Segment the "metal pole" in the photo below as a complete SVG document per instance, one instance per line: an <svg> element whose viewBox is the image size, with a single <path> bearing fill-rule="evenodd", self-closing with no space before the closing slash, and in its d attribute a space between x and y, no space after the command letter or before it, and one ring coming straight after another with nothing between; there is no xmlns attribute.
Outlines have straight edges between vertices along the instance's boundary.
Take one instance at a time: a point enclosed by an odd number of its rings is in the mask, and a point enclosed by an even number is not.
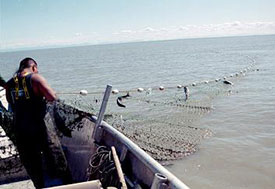
<svg viewBox="0 0 275 189"><path fill-rule="evenodd" d="M95 128L93 134L93 138L97 141L95 142L99 142L98 139L100 140L100 136L96 136L98 135L97 133L99 129L99 127L103 119L104 115L107 105L108 101L112 88L112 86L111 85L107 85L103 99L100 109L99 114L96 121L95 126Z"/></svg>
<svg viewBox="0 0 275 189"><path fill-rule="evenodd" d="M167 177L159 173L155 173L155 176L153 182L151 186L151 189L157 189L164 188L168 188L168 186L164 183L168 181Z"/></svg>

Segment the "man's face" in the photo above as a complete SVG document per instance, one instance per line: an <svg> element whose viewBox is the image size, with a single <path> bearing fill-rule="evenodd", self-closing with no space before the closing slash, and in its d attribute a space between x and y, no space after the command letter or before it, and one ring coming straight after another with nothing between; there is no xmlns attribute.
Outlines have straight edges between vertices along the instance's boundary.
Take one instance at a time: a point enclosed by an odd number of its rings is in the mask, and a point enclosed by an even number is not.
<svg viewBox="0 0 275 189"><path fill-rule="evenodd" d="M30 60L31 66L31 68L34 73L38 73L38 68L34 61Z"/></svg>

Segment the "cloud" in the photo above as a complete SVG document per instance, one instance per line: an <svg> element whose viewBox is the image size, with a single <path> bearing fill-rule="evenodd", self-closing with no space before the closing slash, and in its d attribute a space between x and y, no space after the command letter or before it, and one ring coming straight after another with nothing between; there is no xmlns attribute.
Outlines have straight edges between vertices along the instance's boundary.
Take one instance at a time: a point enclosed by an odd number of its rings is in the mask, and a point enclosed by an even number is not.
<svg viewBox="0 0 275 189"><path fill-rule="evenodd" d="M188 25L184 25L176 27L156 28L150 27L142 28L138 30L134 30L128 29L120 31L113 33L113 37L114 41L119 42L136 41L159 40L173 39L182 38L209 37L246 35L275 34L275 22L250 22L232 21L234 22L229 22L218 24Z"/></svg>
<svg viewBox="0 0 275 189"><path fill-rule="evenodd" d="M187 28L189 27L181 26L177 29L180 31L187 31L189 29Z"/></svg>
<svg viewBox="0 0 275 189"><path fill-rule="evenodd" d="M241 28L242 24L240 21L234 21L236 22L228 23L231 27L236 27L240 26Z"/></svg>
<svg viewBox="0 0 275 189"><path fill-rule="evenodd" d="M145 28L141 31L148 32L153 32L158 31L150 27L146 27L148 28Z"/></svg>
<svg viewBox="0 0 275 189"><path fill-rule="evenodd" d="M141 28L137 30L130 29L130 28L108 34L96 33L85 33L79 32L72 34L72 36L68 38L58 37L54 36L50 36L46 39L41 39L39 40L35 39L32 40L28 39L22 39L19 41L11 41L4 43L1 44L0 49L12 48L31 47L58 45L90 44L111 43L123 42L138 41L161 40L174 39L185 38L208 37L228 36L247 35L275 34L275 22L248 22L235 21L218 24L188 25L182 25L180 26L156 28L150 27Z"/></svg>
<svg viewBox="0 0 275 189"><path fill-rule="evenodd" d="M79 37L83 35L81 32L77 32L76 34L75 32L75 36Z"/></svg>
<svg viewBox="0 0 275 189"><path fill-rule="evenodd" d="M74 33L68 38L61 36L50 35L46 37L38 39L34 38L25 38L27 39L22 38L19 40L13 40L6 42L2 42L0 45L0 52L1 50L10 49L31 48L37 47L54 46L65 46L81 44L90 44L92 41L94 45L101 42L96 39L98 38L98 34L94 32L89 34L84 34L81 32L76 32L78 33Z"/></svg>
<svg viewBox="0 0 275 189"><path fill-rule="evenodd" d="M275 22L247 22L233 21L235 22L230 22L221 24L217 24L203 25L202 27L198 27L203 30L214 31L221 33L219 34L229 35L248 34L252 34L250 35L257 34L268 34L266 33L274 34L275 32Z"/></svg>
<svg viewBox="0 0 275 189"><path fill-rule="evenodd" d="M135 31L129 30L122 30L121 33L129 34L134 33L135 33Z"/></svg>

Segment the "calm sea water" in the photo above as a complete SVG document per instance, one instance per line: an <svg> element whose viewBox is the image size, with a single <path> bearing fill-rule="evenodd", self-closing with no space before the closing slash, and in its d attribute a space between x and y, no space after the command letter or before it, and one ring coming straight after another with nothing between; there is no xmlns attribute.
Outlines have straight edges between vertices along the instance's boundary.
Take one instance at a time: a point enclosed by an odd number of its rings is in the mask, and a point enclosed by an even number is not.
<svg viewBox="0 0 275 189"><path fill-rule="evenodd" d="M40 72L57 92L77 92L82 89L90 91L104 91L106 84L112 84L114 88L125 90L140 87L148 88L162 85L167 86L175 86L179 84L187 84L199 81L215 79L242 70L255 61L255 68L260 70L256 72L251 72L237 81L233 86L234 94L228 96L224 95L218 96L212 99L211 104L214 108L210 113L193 123L196 127L210 129L214 135L202 141L196 153L181 160L174 161L173 165L166 167L191 188L274 188L275 166L275 81L274 75L275 69L275 35L265 36L233 37L223 38L192 39L165 41L104 45L50 49L0 53L0 74L7 79L15 72L20 60L27 56L32 57L38 62Z"/></svg>

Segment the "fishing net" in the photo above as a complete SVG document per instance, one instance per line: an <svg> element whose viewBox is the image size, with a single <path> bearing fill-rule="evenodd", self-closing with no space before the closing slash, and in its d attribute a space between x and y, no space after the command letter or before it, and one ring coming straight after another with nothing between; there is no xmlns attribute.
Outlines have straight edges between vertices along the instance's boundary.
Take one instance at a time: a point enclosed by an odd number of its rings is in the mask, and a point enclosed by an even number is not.
<svg viewBox="0 0 275 189"><path fill-rule="evenodd" d="M51 165L51 169L54 169L54 173L65 173L68 165L70 169L74 169L76 167L76 163L71 162L77 162L77 160L70 157L72 153L78 153L79 150L84 151L86 150L87 157L79 158L77 156L78 160L88 159L93 141L91 137L93 126L91 121L84 121L88 118L92 118L92 114L84 112L66 104L62 101L57 101L56 103L47 103L47 113L44 119L44 123L46 124L46 131L48 135L47 140L48 145L47 151L52 152L47 155L47 160L49 160L51 164L46 165ZM0 131L0 142L1 146L0 151L0 184L5 183L22 180L28 178L27 174L20 160L16 147L16 139L12 131L13 125L13 115L9 112L0 103L0 124L2 127ZM76 172L72 175L73 179L77 181L86 179L86 175L82 175L85 173L87 166L83 165L83 173ZM77 149L72 150L72 147L67 146L73 144ZM66 147L66 151L63 151L61 145ZM84 144L88 149L84 149L82 144ZM64 152L66 152L67 154L66 159ZM82 166L77 165L79 169Z"/></svg>
<svg viewBox="0 0 275 189"><path fill-rule="evenodd" d="M0 104L0 124L3 128L0 127L0 184L10 182L12 182L18 179L22 179L27 178L26 172L21 163L19 157L19 155L14 145L15 141L15 138L12 132L11 128L13 123L12 114L9 112ZM11 141L13 140L14 142Z"/></svg>
<svg viewBox="0 0 275 189"><path fill-rule="evenodd" d="M175 160L191 154L196 151L196 147L204 137L211 135L211 131L205 128L198 128L194 126L194 122L198 121L203 116L211 111L211 98L219 93L224 93L227 89L221 87L217 93L215 94L209 91L209 94L197 95L195 90L190 94L190 98L186 102L183 90L176 87L174 90L165 91L151 90L150 93L145 91L141 93L135 92L129 92L130 96L120 101L118 101L126 107L118 106L117 102L120 95L126 95L126 93L112 94L110 97L104 120L111 125L120 131L153 157L155 159L161 161ZM99 112L100 102L102 95L88 95L86 96L79 96L75 99L72 100L68 99L67 102L85 111L92 112Z"/></svg>
<svg viewBox="0 0 275 189"><path fill-rule="evenodd" d="M217 78L181 85L169 86L167 87L163 86L133 89L121 91L114 89L110 97L104 119L108 123L120 131L154 158L164 164L168 163L172 160L180 159L193 153L198 149L198 145L203 139L212 135L212 132L203 125L197 126L201 118L213 110L213 100L221 96L231 95L238 92L234 88L234 83L237 84L245 75L254 70L251 68L254 64L238 72L227 75L221 78ZM85 96L79 95L69 95L64 94L60 96L69 104L86 112L98 113L100 108L103 92L95 93L89 93ZM188 90L188 96L186 93L183 86L187 86Z"/></svg>
<svg viewBox="0 0 275 189"><path fill-rule="evenodd" d="M202 125L197 126L201 118L213 110L213 100L221 96L231 95L237 92L234 87L244 75L257 70L253 69L254 63L238 72L232 73L220 78L216 78L180 85L176 85L139 88L120 91L114 89L110 97L104 119L108 123L120 131L155 159L165 164L173 160L179 159L192 154L197 151L199 143L205 138L212 135L211 131ZM91 92L87 94L82 92L83 95L77 93L65 94L58 94L63 101L56 106L55 112L61 121L64 127L58 128L62 131L60 135L70 135L71 131L76 130L80 131L85 125L83 118L88 117L99 112L104 90L100 92ZM20 163L16 149L11 141L16 142L13 137L10 127L12 123L12 114L6 111L2 108L0 119L0 124L6 131L0 130L0 141L1 145L0 152L0 178L15 173L19 173L25 174ZM184 86L188 87L188 91L184 90Z"/></svg>

